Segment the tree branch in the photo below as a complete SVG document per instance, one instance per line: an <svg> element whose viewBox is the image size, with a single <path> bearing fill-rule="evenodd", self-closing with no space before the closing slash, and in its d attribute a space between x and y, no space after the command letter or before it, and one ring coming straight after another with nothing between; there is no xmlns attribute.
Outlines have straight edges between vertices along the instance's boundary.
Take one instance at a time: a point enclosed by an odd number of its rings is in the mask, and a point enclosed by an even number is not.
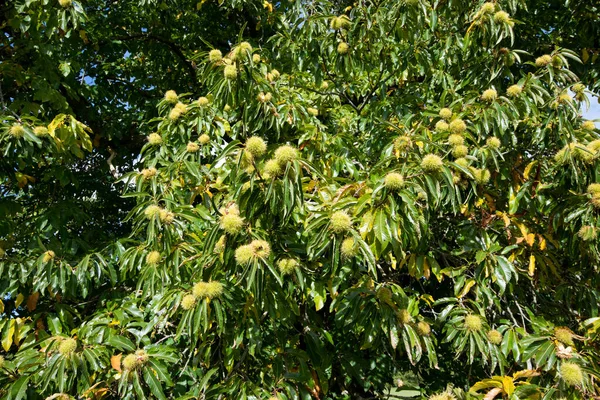
<svg viewBox="0 0 600 400"><path fill-rule="evenodd" d="M130 41L131 40L154 41L161 43L167 46L183 63L186 66L188 73L192 79L192 85L197 89L196 65L186 57L180 47L173 42L169 40L153 34L147 33L140 33L136 34L131 34L114 37L112 40ZM103 41L98 44L101 45L107 42Z"/></svg>

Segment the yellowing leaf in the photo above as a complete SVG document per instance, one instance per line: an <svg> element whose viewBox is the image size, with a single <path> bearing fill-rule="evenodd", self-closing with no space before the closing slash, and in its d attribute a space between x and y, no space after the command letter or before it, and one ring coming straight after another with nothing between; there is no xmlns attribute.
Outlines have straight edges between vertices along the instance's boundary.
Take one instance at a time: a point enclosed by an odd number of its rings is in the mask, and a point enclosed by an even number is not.
<svg viewBox="0 0 600 400"><path fill-rule="evenodd" d="M310 192L314 191L314 190L317 186L318 185L318 181L311 179L308 184L306 190L306 192Z"/></svg>
<svg viewBox="0 0 600 400"><path fill-rule="evenodd" d="M534 245L535 239L535 234L531 233L530 233L526 235L525 238L526 243L531 247Z"/></svg>
<svg viewBox="0 0 600 400"><path fill-rule="evenodd" d="M119 355L113 355L110 360L111 364L112 367L119 372L121 372L121 362L122 354L117 354Z"/></svg>
<svg viewBox="0 0 600 400"><path fill-rule="evenodd" d="M515 388L514 382L512 378L504 376L503 378L502 376L502 384L504 393L510 397L511 397L514 392Z"/></svg>
<svg viewBox="0 0 600 400"><path fill-rule="evenodd" d="M2 346L7 353L12 345L14 335L16 328L16 321L12 318L5 326L3 331L2 334L2 338L1 342Z"/></svg>
<svg viewBox="0 0 600 400"><path fill-rule="evenodd" d="M583 49L582 50L582 59L583 63L586 63L588 61L589 57L589 53L587 49L585 48Z"/></svg>
<svg viewBox="0 0 600 400"><path fill-rule="evenodd" d="M539 246L540 250L545 250L547 246L547 244L545 238L541 236L539 236L539 240L540 242Z"/></svg>
<svg viewBox="0 0 600 400"><path fill-rule="evenodd" d="M527 180L529 179L529 175L531 171L531 170L538 162L539 161L535 160L531 162L526 166L526 167L523 174L525 179Z"/></svg>
<svg viewBox="0 0 600 400"><path fill-rule="evenodd" d="M424 257L423 260L423 276L427 279L429 279L431 270L429 264L427 260L427 257Z"/></svg>
<svg viewBox="0 0 600 400"><path fill-rule="evenodd" d="M83 398L92 400L99 400L106 396L109 393L108 388L104 387L97 387L106 384L103 382L98 382L88 389L83 393Z"/></svg>
<svg viewBox="0 0 600 400"><path fill-rule="evenodd" d="M523 237L526 237L529 232L527 227L522 223L517 223L517 225Z"/></svg>
<svg viewBox="0 0 600 400"><path fill-rule="evenodd" d="M463 215L467 215L468 213L468 206L467 204L463 204L462 206L461 204L461 210L460 210Z"/></svg>
<svg viewBox="0 0 600 400"><path fill-rule="evenodd" d="M314 296L315 310L318 311L324 307L324 299L321 295L317 294Z"/></svg>
<svg viewBox="0 0 600 400"><path fill-rule="evenodd" d="M58 114L48 126L48 130L51 137L55 138L56 137L55 132L56 130L64 125L64 120L66 116L65 114Z"/></svg>
<svg viewBox="0 0 600 400"><path fill-rule="evenodd" d="M540 374L538 371L529 369L527 370L525 370L519 371L514 374L513 375L513 379L516 380L522 378L527 378L535 376L539 376Z"/></svg>
<svg viewBox="0 0 600 400"><path fill-rule="evenodd" d="M529 267L528 272L530 276L533 276L535 272L535 266L536 260L534 255L532 253L530 256Z"/></svg>
<svg viewBox="0 0 600 400"><path fill-rule="evenodd" d="M114 319L107 325L110 327L115 327L120 325L120 321L116 320L118 319Z"/></svg>
<svg viewBox="0 0 600 400"><path fill-rule="evenodd" d="M15 300L15 307L19 307L22 303L24 300L24 295L20 294L18 294Z"/></svg>
<svg viewBox="0 0 600 400"><path fill-rule="evenodd" d="M470 290L475 284L477 282L473 279L469 279L466 283L457 297L459 298L463 298Z"/></svg>
<svg viewBox="0 0 600 400"><path fill-rule="evenodd" d="M502 388L502 383L500 380L496 379L485 379L476 383L471 387L469 391L473 393L483 389L494 388ZM497 378L501 378L499 377L494 377Z"/></svg>
<svg viewBox="0 0 600 400"><path fill-rule="evenodd" d="M16 318L15 321L16 321L15 328L15 332L13 336L13 340L14 344L18 346L20 342L21 338L21 334L23 333L23 328L25 324L25 319L21 318Z"/></svg>
<svg viewBox="0 0 600 400"><path fill-rule="evenodd" d="M502 213L502 217L505 227L508 227L510 224L510 220L507 214L506 213Z"/></svg>
<svg viewBox="0 0 600 400"><path fill-rule="evenodd" d="M555 246L555 247L560 248L560 247L559 243L548 234L545 234L544 236L548 242L549 242Z"/></svg>
<svg viewBox="0 0 600 400"><path fill-rule="evenodd" d="M370 212L372 211L367 211L363 216L362 220L363 222L359 229L362 238L365 239L368 233L372 231L374 226L375 221L375 217L373 213Z"/></svg>
<svg viewBox="0 0 600 400"><path fill-rule="evenodd" d="M394 270L397 268L397 261L395 257L394 257L392 253L390 253L391 268Z"/></svg>
<svg viewBox="0 0 600 400"><path fill-rule="evenodd" d="M492 212L496 210L496 207L495 200L493 197L486 193L484 196L486 200L486 204L487 204L489 208Z"/></svg>
<svg viewBox="0 0 600 400"><path fill-rule="evenodd" d="M424 294L420 296L420 298L428 303L428 305L432 305L435 301L435 299L429 294Z"/></svg>

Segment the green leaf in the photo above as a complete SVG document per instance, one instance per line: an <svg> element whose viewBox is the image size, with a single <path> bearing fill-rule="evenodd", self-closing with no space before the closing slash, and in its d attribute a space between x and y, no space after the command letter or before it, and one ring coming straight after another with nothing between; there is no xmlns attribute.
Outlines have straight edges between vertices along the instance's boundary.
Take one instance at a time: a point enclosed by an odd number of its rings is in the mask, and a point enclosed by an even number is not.
<svg viewBox="0 0 600 400"><path fill-rule="evenodd" d="M109 338L109 339L108 343L112 346L120 350L132 351L136 351L136 346L127 338L123 336L114 335Z"/></svg>

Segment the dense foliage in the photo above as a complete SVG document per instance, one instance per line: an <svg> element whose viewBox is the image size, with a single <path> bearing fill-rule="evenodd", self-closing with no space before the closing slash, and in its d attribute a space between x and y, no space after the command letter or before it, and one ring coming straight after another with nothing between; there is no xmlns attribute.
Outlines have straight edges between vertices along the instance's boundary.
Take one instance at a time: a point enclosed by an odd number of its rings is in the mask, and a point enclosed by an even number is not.
<svg viewBox="0 0 600 400"><path fill-rule="evenodd" d="M600 395L600 245L600 134L593 121L582 119L581 112L600 91L600 9L586 1L430 1L426 0L335 2L176 1L20 0L3 5L0 76L1 97L0 158L0 397L8 399L198 398L207 399L358 399L362 398L499 399L585 399Z"/></svg>

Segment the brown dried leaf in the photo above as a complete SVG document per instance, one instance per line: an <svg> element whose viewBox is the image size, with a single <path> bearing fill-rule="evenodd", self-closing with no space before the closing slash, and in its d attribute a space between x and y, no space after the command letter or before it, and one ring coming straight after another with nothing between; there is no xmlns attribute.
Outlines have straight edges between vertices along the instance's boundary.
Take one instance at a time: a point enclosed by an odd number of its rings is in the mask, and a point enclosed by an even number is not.
<svg viewBox="0 0 600 400"><path fill-rule="evenodd" d="M483 400L493 400L496 396L502 392L502 389L500 388L495 388L491 390L485 395L485 396Z"/></svg>
<svg viewBox="0 0 600 400"><path fill-rule="evenodd" d="M28 297L26 305L29 312L30 311L31 312L35 310L36 309L38 300L40 296L39 292L35 292Z"/></svg>

